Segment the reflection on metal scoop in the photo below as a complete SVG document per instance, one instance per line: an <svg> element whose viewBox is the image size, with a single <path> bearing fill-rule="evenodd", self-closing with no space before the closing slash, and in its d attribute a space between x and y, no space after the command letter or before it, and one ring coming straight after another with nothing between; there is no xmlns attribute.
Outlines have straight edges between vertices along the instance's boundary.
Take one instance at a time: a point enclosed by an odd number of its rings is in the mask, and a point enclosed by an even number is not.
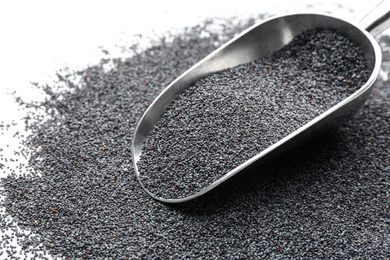
<svg viewBox="0 0 390 260"><path fill-rule="evenodd" d="M360 107L367 98L379 73L382 60L382 56L380 48L373 36L378 34L390 26L390 1L383 1L357 25L327 14L313 13L299 13L273 17L251 27L206 57L184 73L169 85L152 103L141 118L136 127L133 139L132 150L134 169L140 184L148 194L159 201L171 203L178 203L191 200L204 194L243 170L255 163L260 163L286 151L300 144L332 126L339 125L345 117L348 117ZM348 36L362 50L367 62L369 77L366 83L350 96L282 139L230 171L222 177L198 192L187 197L177 199L163 198L157 196L145 188L140 178L137 163L140 158L144 142L166 109L177 96L192 83L211 74L225 69L256 60L280 49L287 44L296 36L308 30L318 28L335 30Z"/></svg>

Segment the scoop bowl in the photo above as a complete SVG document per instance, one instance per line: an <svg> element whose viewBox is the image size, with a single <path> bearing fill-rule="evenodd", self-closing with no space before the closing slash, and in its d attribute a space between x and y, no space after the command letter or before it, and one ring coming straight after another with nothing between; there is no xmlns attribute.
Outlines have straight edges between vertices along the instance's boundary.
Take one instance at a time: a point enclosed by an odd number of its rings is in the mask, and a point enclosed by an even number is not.
<svg viewBox="0 0 390 260"><path fill-rule="evenodd" d="M254 165L262 163L299 145L333 127L338 126L360 108L367 98L379 74L382 60L381 49L373 36L377 35L389 26L389 4L385 1L378 6L358 24L352 23L328 14L318 13L299 13L276 16L263 21L249 28L210 54L185 72L164 89L148 108L136 126L133 138L132 149L133 162L136 175L140 184L147 193L157 200L168 203L180 203L194 199L208 192L232 177ZM308 30L317 28L331 29L347 35L362 51L367 63L367 68L370 76L366 83L350 96L312 120L253 157L236 167L220 178L198 192L186 197L173 199L160 197L145 188L140 178L140 174L137 164L140 159L143 145L156 124L167 108L177 96L181 94L190 84L213 73L232 67L250 62L270 54L280 49L287 44L296 36Z"/></svg>

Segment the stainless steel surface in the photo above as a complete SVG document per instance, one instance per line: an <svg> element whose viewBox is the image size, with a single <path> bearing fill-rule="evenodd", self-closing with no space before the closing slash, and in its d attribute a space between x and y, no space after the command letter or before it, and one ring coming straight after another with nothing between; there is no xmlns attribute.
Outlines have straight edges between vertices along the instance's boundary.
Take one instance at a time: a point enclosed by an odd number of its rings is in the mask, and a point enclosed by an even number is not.
<svg viewBox="0 0 390 260"><path fill-rule="evenodd" d="M381 2L370 12L359 22L359 26L366 29L371 35L375 36L377 35L386 29L390 27L390 2L389 0L385 0Z"/></svg>
<svg viewBox="0 0 390 260"><path fill-rule="evenodd" d="M160 201L171 203L178 203L188 201L204 194L238 173L255 163L259 163L302 143L309 138L316 135L332 126L337 125L346 117L348 117L362 105L368 96L379 73L382 59L380 47L371 34L364 29L366 28L375 35L386 27L389 21L389 1L384 1L362 21L365 27L360 26L330 15L318 13L299 13L273 17L251 27L206 57L184 73L169 85L153 102L146 111L136 127L133 139L132 152L135 171L140 184L149 195ZM158 197L145 188L140 180L137 164L141 156L143 143L171 102L190 84L208 75L227 68L252 61L278 50L289 42L297 35L307 30L316 28L323 28L334 29L347 35L362 49L367 60L370 76L368 80L360 89L344 100L311 121L304 125L276 143L232 170L209 186L197 193L181 199L172 199ZM373 19L377 9L381 9L380 15Z"/></svg>

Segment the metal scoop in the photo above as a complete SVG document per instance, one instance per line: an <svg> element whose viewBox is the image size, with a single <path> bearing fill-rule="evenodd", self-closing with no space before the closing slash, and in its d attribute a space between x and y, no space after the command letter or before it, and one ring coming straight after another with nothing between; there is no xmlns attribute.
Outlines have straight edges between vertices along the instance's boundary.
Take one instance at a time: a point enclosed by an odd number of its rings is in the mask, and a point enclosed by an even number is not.
<svg viewBox="0 0 390 260"><path fill-rule="evenodd" d="M148 194L159 201L170 203L179 203L194 199L208 192L230 178L246 169L251 165L261 163L298 145L329 128L340 124L344 118L348 117L360 107L366 100L380 71L382 59L381 49L373 36L378 34L390 26L390 1L383 1L357 25L327 14L313 13L301 13L272 17L251 27L207 56L176 79L156 98L143 115L135 129L132 146L132 152L134 167L139 183ZM163 198L157 196L145 188L141 180L137 164L140 158L144 142L166 109L177 96L192 83L213 73L258 59L280 49L291 41L294 37L303 32L314 28L333 29L346 35L361 48L366 59L369 73L369 79L360 89L336 105L250 159L230 171L222 177L198 192L187 197L177 199Z"/></svg>

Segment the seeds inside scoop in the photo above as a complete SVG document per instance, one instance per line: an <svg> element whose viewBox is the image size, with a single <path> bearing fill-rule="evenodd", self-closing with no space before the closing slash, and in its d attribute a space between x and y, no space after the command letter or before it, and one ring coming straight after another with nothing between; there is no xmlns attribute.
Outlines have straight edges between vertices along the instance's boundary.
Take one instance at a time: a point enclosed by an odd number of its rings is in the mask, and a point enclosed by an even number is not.
<svg viewBox="0 0 390 260"><path fill-rule="evenodd" d="M359 48L346 36L334 31L322 29L318 29L305 32L297 36L287 45L280 50L258 60L219 72L198 81L190 86L172 102L151 133L144 146L142 155L138 164L141 180L145 187L157 196L167 198L180 198L189 196L210 185L227 173L335 105L353 93L367 81L368 77L365 60Z"/></svg>

